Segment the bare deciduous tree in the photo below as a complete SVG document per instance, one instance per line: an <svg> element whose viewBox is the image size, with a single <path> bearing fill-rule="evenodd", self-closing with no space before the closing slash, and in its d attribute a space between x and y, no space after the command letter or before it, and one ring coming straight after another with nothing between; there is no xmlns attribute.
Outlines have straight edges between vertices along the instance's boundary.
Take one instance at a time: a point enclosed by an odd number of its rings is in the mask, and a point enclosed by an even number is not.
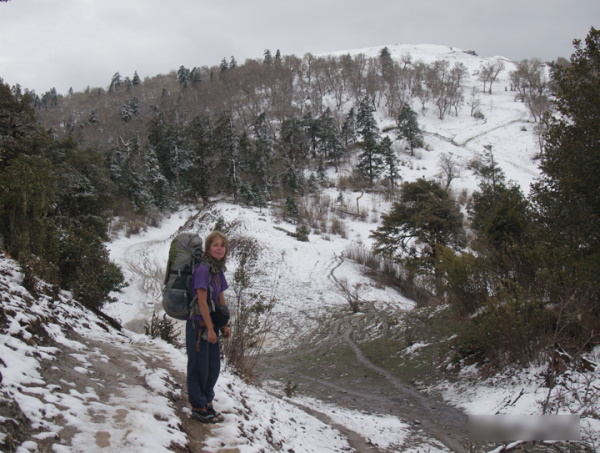
<svg viewBox="0 0 600 453"><path fill-rule="evenodd" d="M484 84L483 92L486 92L486 88L489 82L489 88L487 88L487 92L492 95L492 85L496 80L499 74L505 67L504 61L498 61L488 62L481 65L479 72L479 78Z"/></svg>
<svg viewBox="0 0 600 453"><path fill-rule="evenodd" d="M477 109L481 105L481 101L478 96L478 90L476 87L472 87L469 94L469 99L467 103L470 107L470 116L472 117Z"/></svg>
<svg viewBox="0 0 600 453"><path fill-rule="evenodd" d="M441 175L445 181L445 185L444 190L448 192L451 182L455 179L461 176L462 166L452 153L443 153L440 157L438 162L438 166L441 171Z"/></svg>

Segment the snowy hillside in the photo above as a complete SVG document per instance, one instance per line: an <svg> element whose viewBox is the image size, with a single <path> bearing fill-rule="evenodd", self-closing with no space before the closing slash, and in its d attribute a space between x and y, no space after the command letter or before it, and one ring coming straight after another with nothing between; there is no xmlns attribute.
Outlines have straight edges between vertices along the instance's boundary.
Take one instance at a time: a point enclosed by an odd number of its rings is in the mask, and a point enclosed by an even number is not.
<svg viewBox="0 0 600 453"><path fill-rule="evenodd" d="M6 326L1 333L2 401L7 411L1 413L3 424L31 436L21 451L41 451L49 445L56 451L176 451L188 442L203 446L202 451L219 451L223 448L237 448L241 451L343 452L351 448L341 426L383 451L451 451L425 433L415 434L416 427L404 420L386 415L365 415L361 411L344 409L331 402L314 400L300 393L291 399L283 398L281 385L273 383L271 388L256 388L225 372L218 384L216 404L226 413L226 421L218 426L190 431L182 382L185 364L184 352L164 343L127 330L119 333L99 319L83 310L63 292L55 302L40 283L42 295L34 299L21 285L22 275L12 261L2 258L1 282ZM296 308L301 305L305 312L346 302L335 292L330 273L356 280L364 279L356 265L346 262L339 267L336 258L348 241L311 236L309 243L301 243L288 237L278 229L291 226L274 223L271 215L220 203L212 212L230 221L239 220L239 233L256 236L265 246L264 263L278 270L275 275L263 280L262 285L278 296L278 309L296 320L304 313ZM155 307L156 297L145 292L150 285L141 276L155 273L163 262L165 250L170 239L188 219L190 211L175 215L162 226L135 237L117 239L111 245L113 257L124 266L130 286L109 311L120 316L125 325L147 315ZM464 373L464 384L439 383L439 388L452 403L470 413L537 413L538 401L548 396L537 368L507 374L474 386L468 370ZM412 304L392 291L374 288L368 297L399 309L410 309ZM572 392L588 390L598 384L598 376L571 376ZM304 297L309 280L323 288L321 295L312 299ZM3 434L2 442L20 438L15 434ZM402 444L410 435L414 439L411 447ZM571 405L575 411L580 403L573 398ZM600 432L600 427L591 424L594 433ZM360 224L355 227L355 235L361 230Z"/></svg>
<svg viewBox="0 0 600 453"><path fill-rule="evenodd" d="M484 58L456 48L432 45L410 45L398 44L387 46L392 58L400 62L409 55L411 63L421 61L429 65L436 61L447 61L451 66L457 63L465 65L469 74L462 84L465 101L457 116L447 114L443 120L438 119L434 106L428 104L423 112L420 104L414 98L412 107L418 114L419 125L425 132L426 150L419 149L414 159L407 158L405 153L400 152L401 160L405 163L401 173L403 180L410 181L421 177L432 178L441 174L438 165L441 154L451 154L465 165L487 146L491 145L500 165L509 179L519 184L527 194L531 181L539 174L534 158L539 152L539 146L534 129L535 124L525 103L515 101L515 92L510 90L509 74L516 69L516 63L502 57ZM483 93L483 83L477 78L482 64L499 61L505 64L493 86L492 95ZM456 192L466 189L470 193L477 187L478 181L466 170L453 187ZM478 89L476 100L485 119L477 119L469 115L470 90L474 87ZM338 56L362 54L368 57L378 57L384 47L376 47L334 53ZM380 113L379 122L381 130L394 125L393 120Z"/></svg>
<svg viewBox="0 0 600 453"><path fill-rule="evenodd" d="M171 239L180 231L195 231L204 237L222 218L232 239L251 238L259 245L252 276L252 288L275 301L272 332L265 347L269 353L288 350L326 325L333 324L333 313L342 313L350 327L360 326L366 314L351 312L341 286L361 288L361 298L383 312L401 313L413 310L416 304L392 288L371 282L359 264L346 259L350 247L371 247L370 234L391 205L381 194L344 192L329 188L317 199L304 200L316 211L324 210L322 228L312 230L306 243L291 236L297 226L280 220L274 205L263 209L242 207L223 201L199 210L192 207L173 214L159 226L130 237L116 235L108 245L113 260L121 266L128 285L103 311L126 327L117 332L107 321L84 310L64 292L57 295L40 281L37 295L23 288L23 273L14 262L0 255L0 284L2 295L0 315L0 422L0 443L7 451L102 452L116 451L139 452L181 451L232 452L442 452L467 450L453 447L458 433L440 433L422 420L385 413L368 413L359 407L349 407L335 398L315 399L303 386L291 397L285 396L282 382L267 381L259 388L244 382L226 369L218 383L215 405L225 413L225 423L208 427L190 422L184 386L185 351L143 335L144 327L154 312L161 315L160 296L167 253ZM526 192L538 173L535 157L540 150L528 110L507 88L514 63L499 57L506 65L494 85L493 95L478 93L483 119L476 119L465 112L440 120L430 106L424 111L413 105L425 135L425 149L418 149L413 158L396 142L404 182L421 178L441 178L440 157L451 154L460 164L461 175L450 184L455 195L476 190L478 181L466 164L490 145L508 180L516 181ZM569 375L556 394L549 395L539 367L509 371L492 379L481 380L474 369L466 367L456 383L442 382L419 393L441 394L448 406L468 414L539 414L541 400L559 400L561 412L581 414L582 438L590 448L599 451L600 371ZM485 59L458 49L439 46L388 45L391 55L400 61L409 52L412 60L462 62L469 70L464 89L482 86L476 74ZM379 55L381 47L340 53ZM401 354L419 354L429 345L415 344ZM227 277L231 282L238 264L235 257L228 264ZM343 235L330 231L334 215L342 224ZM389 118L378 114L381 129L394 125ZM384 371L367 363L374 375L384 376ZM358 352L351 353L351 361L365 360ZM352 169L343 167L339 175L349 174ZM600 362L600 350L590 360ZM394 391L395 380L385 376ZM423 395L424 405L430 409L428 397ZM341 338L346 331L329 334Z"/></svg>

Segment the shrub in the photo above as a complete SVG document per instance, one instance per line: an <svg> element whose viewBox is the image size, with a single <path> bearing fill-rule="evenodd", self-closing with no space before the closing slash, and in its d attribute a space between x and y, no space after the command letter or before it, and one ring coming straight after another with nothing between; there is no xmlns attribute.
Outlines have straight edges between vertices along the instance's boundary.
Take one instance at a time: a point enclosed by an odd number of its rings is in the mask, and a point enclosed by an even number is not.
<svg viewBox="0 0 600 453"><path fill-rule="evenodd" d="M144 324L144 333L152 338L159 338L177 347L180 347L180 343L179 338L181 331L178 329L175 321L165 315L161 318L154 312L150 320Z"/></svg>
<svg viewBox="0 0 600 453"><path fill-rule="evenodd" d="M295 237L300 241L307 242L309 241L309 234L310 232L308 227L304 225L299 225L296 229Z"/></svg>
<svg viewBox="0 0 600 453"><path fill-rule="evenodd" d="M265 339L272 327L271 313L275 304L274 299L265 296L260 292L255 291L253 287L253 280L256 274L260 271L256 266L260 253L259 243L254 239L247 237L233 237L230 241L230 257L239 261L231 286L234 296L230 303L232 315L230 325L232 337L222 345L223 354L236 373L240 376L248 380L252 379L254 367L260 356Z"/></svg>

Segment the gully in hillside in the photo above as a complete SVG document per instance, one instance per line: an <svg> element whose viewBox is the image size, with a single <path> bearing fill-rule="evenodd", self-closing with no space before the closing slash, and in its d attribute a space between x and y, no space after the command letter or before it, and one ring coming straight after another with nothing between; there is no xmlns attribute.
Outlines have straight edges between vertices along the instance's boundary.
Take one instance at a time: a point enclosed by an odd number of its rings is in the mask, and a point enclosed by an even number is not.
<svg viewBox="0 0 600 453"><path fill-rule="evenodd" d="M196 267L192 282L192 290L197 297L199 313L192 314L186 323L186 347L188 360L187 369L187 380L189 399L192 409L192 418L205 423L213 423L224 420L223 416L213 408L214 388L220 373L220 350L219 337L220 333L225 339L230 338L231 334L229 327L219 314L227 307L224 295L224 291L229 287L224 274L229 245L227 237L222 232L214 231L206 237L204 253L201 263Z"/></svg>

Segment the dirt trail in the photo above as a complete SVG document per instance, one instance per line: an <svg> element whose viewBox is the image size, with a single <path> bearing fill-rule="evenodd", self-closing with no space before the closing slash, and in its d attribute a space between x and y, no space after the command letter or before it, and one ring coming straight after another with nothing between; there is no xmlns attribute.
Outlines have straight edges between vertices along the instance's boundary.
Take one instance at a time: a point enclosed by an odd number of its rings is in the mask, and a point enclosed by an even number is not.
<svg viewBox="0 0 600 453"><path fill-rule="evenodd" d="M391 414L410 424L414 429L408 442L424 446L423 433L439 442L438 447L457 452L467 452L467 416L459 410L434 399L414 389L385 369L374 364L361 349L353 338L354 331L365 326L358 326L362 316L353 314L336 320L329 328L320 331L330 333L316 345L312 342L300 344L293 350L265 355L257 366L257 372L262 380L276 380L285 383L291 381L299 385L299 391L324 401L329 401L341 406L377 414ZM355 451L379 451L370 445L370 450L363 450L365 444L356 433L350 434L346 430L345 434ZM343 257L337 256L328 276L334 284L342 287L334 272L343 264Z"/></svg>
<svg viewBox="0 0 600 453"><path fill-rule="evenodd" d="M314 344L306 344L293 351L266 356L258 366L259 375L265 379L278 379L284 383L291 379L309 389L312 396L341 406L373 413L394 415L410 424L413 428L407 442L413 446L420 446L426 449L433 443L440 449L458 452L466 451L464 444L466 436L466 416L459 411L431 399L405 384L399 379L370 361L353 339L353 334L356 328L357 316L337 320L329 331L330 335L324 338L321 332L314 337L322 337L317 348ZM155 299L162 275L157 269L157 265L150 260L146 249L154 243L142 243L131 247L127 254L127 264L130 270L139 277L139 285L150 299ZM328 378L307 371L303 362L319 353L324 354L341 345L345 345L348 350L338 370L341 378ZM327 416L312 408L299 406L308 413L337 429L345 436L350 445L356 452L375 453L384 452L355 432L336 423ZM183 430L188 434L190 451L200 451L205 436L210 435L209 428L199 426L183 414ZM335 273L345 260L339 255L332 263L329 278L338 287L342 286ZM185 395L177 405L181 412L185 411L186 404ZM176 382L184 382L184 376L176 376ZM369 379L360 377L366 373L370 375Z"/></svg>
<svg viewBox="0 0 600 453"><path fill-rule="evenodd" d="M465 445L467 438L467 416L460 411L424 395L369 360L352 338L354 327L350 321L337 338L351 349L354 355L355 361L342 360L338 363L325 363L323 367L336 366L336 374L345 377L335 380L326 376L322 376L302 360L308 357L312 360L316 357L325 355L333 345L330 339L316 350L312 347L300 348L290 354L278 354L266 355L257 366L258 375L264 380L274 379L284 383L291 381L299 385L299 391L313 397L352 409L359 409L364 412L393 415L415 427L411 437L417 439L421 430L427 435L435 439L451 451L458 452L467 452ZM365 368L377 374L374 378L366 379ZM351 440L351 436L345 433L353 447L358 451L363 451Z"/></svg>

